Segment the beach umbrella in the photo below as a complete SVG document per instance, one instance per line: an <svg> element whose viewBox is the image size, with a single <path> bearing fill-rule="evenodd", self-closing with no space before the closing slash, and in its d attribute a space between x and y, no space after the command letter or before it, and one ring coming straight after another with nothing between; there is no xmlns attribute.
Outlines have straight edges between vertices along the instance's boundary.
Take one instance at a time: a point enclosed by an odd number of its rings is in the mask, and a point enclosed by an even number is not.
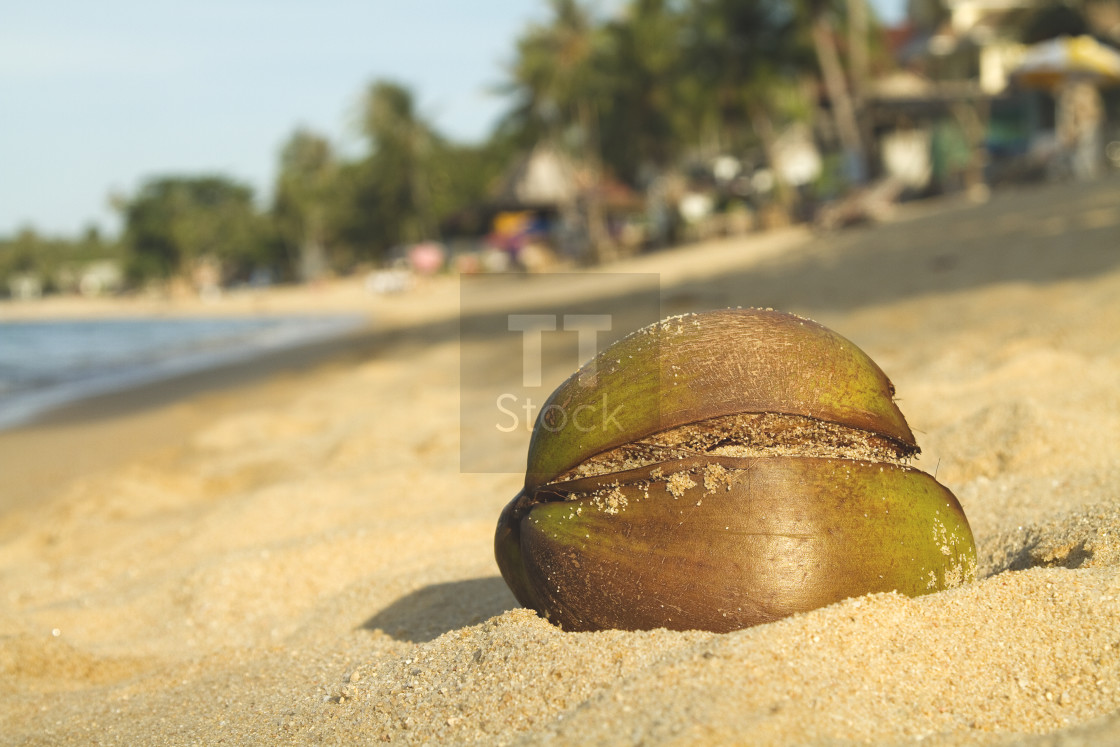
<svg viewBox="0 0 1120 747"><path fill-rule="evenodd" d="M1070 82L1083 81L1102 86L1120 84L1120 51L1099 42L1090 36L1083 35L1076 37L1063 36L1041 42L1028 47L1018 66L1011 73L1012 80L1022 87L1050 90L1055 90Z"/></svg>

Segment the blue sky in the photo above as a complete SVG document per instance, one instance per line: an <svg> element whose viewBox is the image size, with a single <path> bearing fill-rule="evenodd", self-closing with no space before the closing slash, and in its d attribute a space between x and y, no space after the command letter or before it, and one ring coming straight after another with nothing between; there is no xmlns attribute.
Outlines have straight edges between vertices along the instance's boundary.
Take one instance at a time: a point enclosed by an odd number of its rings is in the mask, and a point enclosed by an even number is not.
<svg viewBox="0 0 1120 747"><path fill-rule="evenodd" d="M108 205L109 193L132 194L146 178L163 174L223 173L252 185L261 199L267 196L280 146L299 125L321 132L350 153L360 149L353 116L362 90L375 78L389 78L411 86L418 97L422 113L449 137L465 141L482 139L509 103L490 90L503 79L502 64L511 60L513 41L530 21L548 18L545 0L197 0L174 2L151 0L104 0L94 3L76 0L0 1L0 236L31 226L45 234L74 234L90 223L115 234L120 222ZM901 17L904 0L872 0L872 4L887 21ZM620 7L624 0L602 0L600 8Z"/></svg>

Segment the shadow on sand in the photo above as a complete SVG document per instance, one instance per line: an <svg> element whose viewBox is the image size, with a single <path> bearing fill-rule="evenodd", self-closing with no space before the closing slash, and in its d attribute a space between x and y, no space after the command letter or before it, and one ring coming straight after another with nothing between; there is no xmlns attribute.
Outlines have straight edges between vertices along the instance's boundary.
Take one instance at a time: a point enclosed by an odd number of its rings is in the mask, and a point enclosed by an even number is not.
<svg viewBox="0 0 1120 747"><path fill-rule="evenodd" d="M380 630L397 640L418 643L430 641L449 631L476 624L517 607L516 601L500 576L495 576L429 585L407 594L365 621L360 627L367 630Z"/></svg>

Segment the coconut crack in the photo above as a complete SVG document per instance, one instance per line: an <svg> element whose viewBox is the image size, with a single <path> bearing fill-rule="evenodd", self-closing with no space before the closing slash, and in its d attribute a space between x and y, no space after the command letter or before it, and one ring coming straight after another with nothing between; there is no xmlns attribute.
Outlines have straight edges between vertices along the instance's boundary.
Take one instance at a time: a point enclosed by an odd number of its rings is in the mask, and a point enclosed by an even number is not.
<svg viewBox="0 0 1120 747"><path fill-rule="evenodd" d="M783 456L800 456L833 458L906 465L918 449L878 434L804 416L776 413L741 413L711 419L670 429L607 451L592 457L557 477L551 484L615 473L704 455L743 458Z"/></svg>

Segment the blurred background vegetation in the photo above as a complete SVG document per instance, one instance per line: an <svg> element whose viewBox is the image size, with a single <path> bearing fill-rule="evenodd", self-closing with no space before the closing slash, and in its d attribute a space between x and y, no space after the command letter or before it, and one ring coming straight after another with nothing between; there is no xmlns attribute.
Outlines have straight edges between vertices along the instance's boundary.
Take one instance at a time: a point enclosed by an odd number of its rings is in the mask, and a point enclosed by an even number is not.
<svg viewBox="0 0 1120 747"><path fill-rule="evenodd" d="M578 188L572 204L583 230L574 259L585 264L609 260L627 248L610 222L612 205L635 203L646 221L666 184L713 177L695 172L728 153L747 174L774 164L782 135L803 124L823 153L822 165L809 183L794 185L772 170L769 188L755 179L745 190L717 193L718 210L740 197L757 216L770 209L790 221L810 214L806 206L850 191L881 170L869 153L865 104L869 83L897 70L899 44L869 14L863 0L632 0L625 14L601 19L579 0L550 0L550 21L525 28L510 55L501 86L509 110L486 142L468 145L449 141L418 113L414 93L396 82L378 79L362 94L358 125L366 147L363 156L344 158L324 135L301 129L294 132L278 154L277 177L267 205L251 188L226 175L164 175L151 178L134 194L112 197L124 220L121 236L108 240L92 230L77 238L45 238L28 229L0 240L0 295L32 295L36 292L106 292L182 283L192 287L306 281L385 265L416 243L483 236L493 228L493 211L512 206L511 168L543 147L570 165ZM1021 2L1022 12L1001 19L1000 35L1024 41L1089 30L1083 4ZM942 0L911 0L907 38L931 38L947 25L952 9ZM668 227L629 245L644 248L681 238Z"/></svg>

